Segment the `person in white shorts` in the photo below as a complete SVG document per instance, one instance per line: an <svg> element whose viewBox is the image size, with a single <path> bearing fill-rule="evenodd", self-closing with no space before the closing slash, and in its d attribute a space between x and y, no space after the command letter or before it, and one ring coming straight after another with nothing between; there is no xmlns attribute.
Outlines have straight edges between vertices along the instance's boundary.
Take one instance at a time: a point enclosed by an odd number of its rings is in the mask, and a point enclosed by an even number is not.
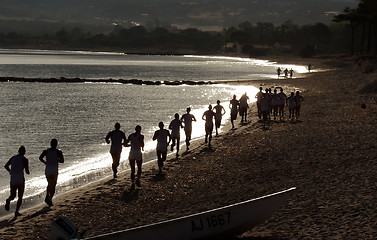
<svg viewBox="0 0 377 240"><path fill-rule="evenodd" d="M135 189L135 163L137 164L138 172L137 170L136 186L141 187L140 179L142 171L142 151L144 151L144 135L141 134L141 126L137 125L135 128L135 133L132 134L128 136L127 143L124 145L127 147L131 147L129 155L129 162L131 170L131 189Z"/></svg>
<svg viewBox="0 0 377 240"><path fill-rule="evenodd" d="M28 174L30 174L29 169L29 163L28 159L24 156L26 152L25 146L21 146L18 151L18 155L16 155L9 159L9 161L5 164L4 168L10 173L10 192L11 192L10 196L6 199L5 210L8 211L10 210L10 202L15 199L17 191L18 193L18 199L15 213L15 217L22 216L19 212L22 202L24 192L25 188L25 184L24 171Z"/></svg>
<svg viewBox="0 0 377 240"><path fill-rule="evenodd" d="M205 120L205 144L209 143L208 144L208 146L211 147L212 134L213 130L213 119L215 115L215 114L212 110L212 105L209 105L208 110L203 113L202 119Z"/></svg>
<svg viewBox="0 0 377 240"><path fill-rule="evenodd" d="M189 151L190 142L192 133L192 122L195 121L196 121L196 119L194 115L190 114L191 110L191 108L189 107L185 110L188 112L182 115L181 120L184 124L184 129L186 137L186 151Z"/></svg>
<svg viewBox="0 0 377 240"><path fill-rule="evenodd" d="M180 135L180 129L183 128L181 120L179 119L179 115L177 112L174 117L176 118L172 120L169 126L169 128L171 131L171 140L172 138L171 151L175 150L174 149L174 146L177 145L177 149L176 156L179 156Z"/></svg>
<svg viewBox="0 0 377 240"><path fill-rule="evenodd" d="M217 104L214 108L215 112L215 124L216 136L218 136L218 129L220 128L221 124L222 116L225 115L226 112L223 106L221 105L220 104L220 100L217 100Z"/></svg>
<svg viewBox="0 0 377 240"><path fill-rule="evenodd" d="M47 188L47 192L46 196L45 201L49 206L53 206L52 199L55 193L56 185L57 185L58 173L58 167L59 163L64 163L64 158L63 154L61 150L57 149L58 142L57 139L52 139L50 143L51 147L51 148L48 149L43 151L39 158L40 161L45 164L45 173L48 184ZM46 157L46 160L44 160L44 157Z"/></svg>
<svg viewBox="0 0 377 240"><path fill-rule="evenodd" d="M161 175L164 162L166 159L167 153L167 149L169 144L171 140L171 136L169 131L165 129L164 130L164 126L163 122L159 122L159 130L155 131L154 135L152 139L155 140L157 140L157 145L156 150L158 161L159 173Z"/></svg>

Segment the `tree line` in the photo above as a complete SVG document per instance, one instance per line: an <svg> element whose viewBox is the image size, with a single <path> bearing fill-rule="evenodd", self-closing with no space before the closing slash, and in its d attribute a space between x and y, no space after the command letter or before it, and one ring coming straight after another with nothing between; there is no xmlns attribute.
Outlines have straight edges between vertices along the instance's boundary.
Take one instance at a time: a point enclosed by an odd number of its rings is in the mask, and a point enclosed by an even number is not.
<svg viewBox="0 0 377 240"><path fill-rule="evenodd" d="M364 54L371 55L377 53L377 0L360 0L357 8L353 9L346 7L342 13L334 17L333 21L338 22L347 22L351 28L350 35L351 42L350 45L350 54L354 55L356 50L358 49L358 54L362 55Z"/></svg>
<svg viewBox="0 0 377 240"><path fill-rule="evenodd" d="M377 28L377 1L371 0L360 0L357 9L346 8L344 12L334 17L333 22L327 24L321 23L309 24L300 26L289 20L277 26L271 23L265 22L252 23L247 21L241 23L237 26L227 27L220 32L204 31L196 28L178 29L170 26L166 27L157 26L153 27L135 26L126 28L116 24L110 32L93 34L77 27L70 29L62 28L54 34L33 35L29 34L19 34L14 32L0 33L0 47L25 47L47 49L105 50L112 50L137 53L154 54L214 54L226 52L239 52L254 57L272 54L277 55L298 55L304 57L310 57L323 54L355 54L354 47L358 43L360 47L360 54L371 54L376 52L377 46L376 36Z"/></svg>

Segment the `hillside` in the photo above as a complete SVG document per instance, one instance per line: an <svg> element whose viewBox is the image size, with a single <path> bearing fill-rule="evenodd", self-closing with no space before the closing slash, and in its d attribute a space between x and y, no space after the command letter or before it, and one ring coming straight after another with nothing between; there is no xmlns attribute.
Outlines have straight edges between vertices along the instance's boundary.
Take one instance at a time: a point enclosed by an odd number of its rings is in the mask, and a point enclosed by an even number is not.
<svg viewBox="0 0 377 240"><path fill-rule="evenodd" d="M330 22L334 12L341 11L347 6L354 7L358 2L354 0L254 0L188 0L184 1L172 0L141 0L137 1L129 0L53 0L15 0L2 0L0 11L0 31L31 31L35 25L38 30L50 31L48 26L56 26L66 24L77 24L99 26L110 28L114 24L119 24L123 26L128 26L134 24L151 25L173 25L181 28L194 27L206 30L220 30L224 27L235 26L244 21L257 22L268 22L279 24L290 19L297 24L307 24L321 22Z"/></svg>

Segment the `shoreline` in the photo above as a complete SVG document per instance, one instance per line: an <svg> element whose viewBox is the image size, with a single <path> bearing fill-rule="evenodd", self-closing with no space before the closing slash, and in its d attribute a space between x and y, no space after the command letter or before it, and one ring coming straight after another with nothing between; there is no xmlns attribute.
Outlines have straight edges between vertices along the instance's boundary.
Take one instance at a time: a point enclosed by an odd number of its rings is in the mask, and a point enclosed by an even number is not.
<svg viewBox="0 0 377 240"><path fill-rule="evenodd" d="M105 180L108 181L113 181L111 169L107 174L103 172L94 172L84 176L80 176L80 178L85 178L89 179L81 183L77 183L78 179L76 178L69 180L75 185L73 186L67 187L67 182L63 183L59 183L59 179L58 181L56 193L54 199L62 195L66 195L74 191L79 190L82 188L91 187L89 186ZM29 196L27 198L23 197L23 203L20 211L29 211L33 209L41 207L46 205L43 200L44 200L45 192L44 192ZM150 171L150 170L157 171L157 158L155 155L155 149L150 149L143 152L144 161L143 159L143 170ZM125 181L130 174L130 169L124 166L128 164L128 158L123 158L125 159L121 159L121 165L123 165L123 169L118 172L119 175L125 176ZM191 141L191 145L190 149L199 147L203 145L204 139L204 135L193 138ZM221 127L219 130L219 134L224 134L230 130L230 119L223 119ZM0 215L0 229L1 227L1 222L6 219L13 216L14 213L12 211L8 212L4 212L2 208L0 211L2 211L2 215ZM189 154L184 151L186 145L184 139L180 144L180 157ZM172 159L176 159L175 155L176 149L172 152L169 145L167 160ZM14 208L17 198L11 202L11 208ZM1 207L5 207L3 203L0 203ZM183 138L185 137L184 133L181 133ZM111 158L110 152L107 157ZM145 158L146 154L150 157ZM215 139L215 132L213 136Z"/></svg>
<svg viewBox="0 0 377 240"><path fill-rule="evenodd" d="M143 187L134 191L128 191L129 175L121 176L116 181L104 180L87 187L56 197L55 206L51 208L39 206L34 209L22 211L23 216L16 219L0 219L0 233L4 239L46 239L49 234L51 223L62 215L67 216L81 231L87 229L86 237L133 227L169 219L207 210L260 196L294 186L298 189L285 205L274 214L269 220L235 239L319 239L323 238L338 239L372 239L377 233L375 223L377 216L375 210L376 166L377 152L375 142L377 135L377 121L373 116L377 110L377 105L374 93L365 94L358 92L361 88L375 79L376 74L365 75L349 62L339 61L334 64L323 61L324 67L328 64L337 68L327 72L311 73L303 79L265 80L258 82L250 81L250 85L263 84L267 86L284 85L286 89L300 89L305 100L303 104L301 121L273 122L264 130L256 115L253 104L248 114L250 123L227 132L213 139L212 150L200 144L188 154L178 159L169 158L166 163L165 175L161 179L156 176L156 169L144 169L142 180ZM366 104L366 108L361 107L362 103Z"/></svg>
<svg viewBox="0 0 377 240"><path fill-rule="evenodd" d="M255 80L231 80L209 81L173 81L169 82L153 81L134 79L124 80L126 79L93 79L71 78L67 78L63 77L59 78L30 78L8 77L0 77L0 82L35 82L58 83L119 83L124 84L147 85L205 85L219 84L240 85L252 85L256 88L258 84L262 85L266 85L266 81L272 81L268 79L264 80L259 79ZM53 198L58 200L61 198L73 192L84 190L94 185L100 184L104 181L110 183L115 182L111 175L104 176L82 185L78 187L58 194ZM180 157L187 155L192 153L193 149L197 150L198 148L203 147L204 135L195 139L191 140L191 146L188 154L182 151L182 148L187 145L183 142L181 144L181 152ZM150 172L150 171L157 172L157 158L153 158L147 162L143 163L143 171ZM30 212L36 209L44 206L43 210L46 209L45 203L43 201L43 197L40 197L40 203L30 203L30 207L25 207L23 203L21 211L26 212ZM228 134L232 131L230 124L230 119L226 119L222 126L220 134ZM127 181L129 175L130 169L125 169L119 172L119 175L123 175L124 181ZM254 99L252 96L248 96L251 98L250 104L249 115L256 110ZM173 152L168 151L167 160L165 164L168 162L177 160ZM13 213L9 212L9 214L0 217L0 231L2 227L2 222L8 218L12 217ZM286 78L282 77L277 79L271 79L282 81L288 80L293 78ZM217 137L213 133L213 142ZM300 77L295 79L300 79L304 74L300 74ZM238 116L237 121L239 121L240 116ZM13 200L11 206L15 204ZM128 161L126 159L122 161ZM44 193L40 194L43 196Z"/></svg>

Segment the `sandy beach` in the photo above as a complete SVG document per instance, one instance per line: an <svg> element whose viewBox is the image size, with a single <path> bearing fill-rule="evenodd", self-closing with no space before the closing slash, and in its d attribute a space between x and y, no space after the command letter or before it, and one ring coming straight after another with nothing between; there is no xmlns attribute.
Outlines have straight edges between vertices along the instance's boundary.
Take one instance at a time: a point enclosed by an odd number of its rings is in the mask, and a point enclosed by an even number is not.
<svg viewBox="0 0 377 240"><path fill-rule="evenodd" d="M310 60L315 68L329 69L324 72L309 73L305 78L285 79L275 79L243 83L265 88L275 86L284 87L286 94L299 89L304 99L300 121L271 122L265 130L257 117L255 104L250 105L248 125L240 126L237 118L237 129L228 131L213 139L213 149L206 148L201 139L195 142L190 153L174 158L170 157L166 163L163 177L157 175L157 163L152 163L144 166L141 187L133 191L129 190L130 183L129 172L123 172L118 179L107 178L58 196L54 200L54 206L50 208L43 204L30 209L21 209L22 216L17 218L11 216L0 219L0 239L48 239L51 223L60 216L66 216L81 230L87 230L85 237L92 236L174 218L207 210L265 195L292 187L297 187L289 201L266 222L233 239L375 239L377 235L377 212L376 208L377 178L377 117L377 83L373 84L377 73L364 74L356 65L352 59ZM306 65L308 60L278 58L281 63L293 63ZM15 207L13 202L11 212Z"/></svg>

